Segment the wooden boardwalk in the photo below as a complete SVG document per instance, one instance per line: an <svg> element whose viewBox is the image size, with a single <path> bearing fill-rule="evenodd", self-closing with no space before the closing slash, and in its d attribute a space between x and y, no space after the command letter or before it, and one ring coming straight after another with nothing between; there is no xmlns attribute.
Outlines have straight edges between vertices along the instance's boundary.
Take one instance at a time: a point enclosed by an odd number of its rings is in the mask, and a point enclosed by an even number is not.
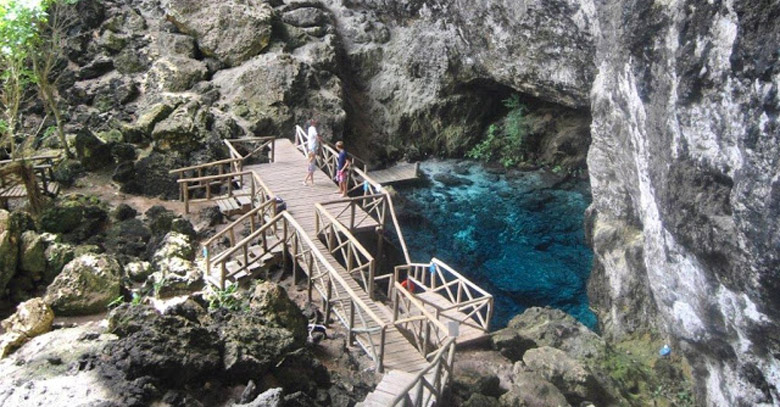
<svg viewBox="0 0 780 407"><path fill-rule="evenodd" d="M378 183L383 185L417 179L419 171L419 163L401 163L386 169L370 171L368 174L372 179Z"/></svg>
<svg viewBox="0 0 780 407"><path fill-rule="evenodd" d="M244 170L252 171L258 174L274 195L283 199L288 211L303 228L319 250L329 259L332 267L338 271L350 286L371 309L374 313L389 323L392 318L392 312L389 307L382 303L373 301L359 284L332 255L316 234L315 213L315 203L321 203L340 199L337 185L323 171L317 170L314 177L315 185L304 186L302 182L306 174L307 160L295 147L289 139L276 139L274 163L245 166ZM406 372L415 373L426 367L428 363L396 328L391 326L387 330L386 336L384 365L387 370L401 369ZM374 222L361 227L374 229L378 224ZM305 264L301 266L308 275ZM346 297L346 293L339 293Z"/></svg>
<svg viewBox="0 0 780 407"><path fill-rule="evenodd" d="M456 343L462 343L485 337L493 305L491 296L437 259L428 264L411 263L392 205L392 200L380 184L417 177L416 164L405 165L369 175L356 167L349 179L350 199L341 197L331 177L335 170L336 151L329 145L324 146L314 177L314 185L303 185L308 163L300 147L285 139L254 138L233 141L262 143L246 156L226 140L232 158L177 170L186 211L191 192L200 192L199 201L216 201L224 213L241 216L225 229L204 243L206 280L223 288L226 281L252 276L252 270L275 249L292 261L295 281L299 271L306 274L310 300L313 286L321 294L326 316L333 314L349 329L351 345L353 340L375 361L378 371L386 372L381 383L359 406L431 406L439 399L451 373ZM376 260L353 236L354 232L369 231L383 233L388 213L399 237L406 260L391 275L375 276ZM264 148L269 149L270 163L243 165L243 160ZM375 300L375 279L387 281L389 304ZM408 291L399 284L404 278L413 280L420 289L418 295ZM231 247L221 252L211 244L229 237ZM212 196L210 190L219 185L228 195ZM239 223L250 227L249 233L240 237ZM286 213L278 210L279 198L284 202ZM299 143L303 132L297 128ZM195 178L184 175L196 172Z"/></svg>

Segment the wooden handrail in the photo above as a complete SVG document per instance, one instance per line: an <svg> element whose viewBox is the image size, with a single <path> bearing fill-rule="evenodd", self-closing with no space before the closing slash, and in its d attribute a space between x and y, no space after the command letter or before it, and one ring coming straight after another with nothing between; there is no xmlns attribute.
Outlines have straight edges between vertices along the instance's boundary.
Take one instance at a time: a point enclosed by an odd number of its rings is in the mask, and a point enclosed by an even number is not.
<svg viewBox="0 0 780 407"><path fill-rule="evenodd" d="M227 158L229 159L224 159L207 163L197 165L193 166L185 167L174 169L169 171L169 174L173 175L174 174L178 174L183 172L196 170L215 166L225 164L230 164L243 160L240 158Z"/></svg>
<svg viewBox="0 0 780 407"><path fill-rule="evenodd" d="M242 171L240 172L234 172L222 174L212 175L199 177L189 178L182 178L177 180L178 184L193 182L208 181L227 178L231 178L241 176L250 176L254 174L252 171Z"/></svg>
<svg viewBox="0 0 780 407"><path fill-rule="evenodd" d="M400 391L390 404L390 406L394 406L404 402L413 388L419 386L419 383L425 381L425 375L429 373L434 367L439 367L443 361L443 359L446 350L447 360L447 365L450 365L454 356L455 342L456 338L450 338L438 351L437 353L425 368L416 374L415 378ZM441 388L436 389L436 396L440 396ZM449 375L441 380L442 384L445 384ZM422 389L420 389L418 393L422 393ZM420 405L418 404L413 402L413 405ZM417 397L422 397L422 394L421 394ZM437 387L434 383L434 387Z"/></svg>
<svg viewBox="0 0 780 407"><path fill-rule="evenodd" d="M315 209L319 212L326 218L330 221L330 223L349 239L349 240L360 252L364 256L371 261L374 260L373 256L363 247L351 233L348 229L323 207L323 205L319 203L315 203Z"/></svg>
<svg viewBox="0 0 780 407"><path fill-rule="evenodd" d="M325 258L323 254L319 251L303 229L287 211L285 211L276 216L283 216L287 221L298 233L300 238L312 251L312 255L316 256L321 263L326 267L332 278L336 280L348 294L371 318L378 325L382 326L386 325L360 298L348 285L346 282L330 264Z"/></svg>
<svg viewBox="0 0 780 407"><path fill-rule="evenodd" d="M240 217L228 225L223 229L202 243L202 246L208 246L218 239L222 237L229 232L233 228L252 216L258 213L268 209L274 204L276 203L271 200L268 200Z"/></svg>
<svg viewBox="0 0 780 407"><path fill-rule="evenodd" d="M436 264L443 268L449 272L454 276L465 284L487 297L492 297L492 295L453 269L448 265L439 259L434 257L431 262L432 264Z"/></svg>
<svg viewBox="0 0 780 407"><path fill-rule="evenodd" d="M423 302L411 293L406 290L397 280L394 284L395 286L395 290L396 296L399 292L406 297L408 301L412 304L420 311L422 315L429 319L429 323L433 324L441 331L445 333L448 331L447 327L433 315L429 311L425 309Z"/></svg>

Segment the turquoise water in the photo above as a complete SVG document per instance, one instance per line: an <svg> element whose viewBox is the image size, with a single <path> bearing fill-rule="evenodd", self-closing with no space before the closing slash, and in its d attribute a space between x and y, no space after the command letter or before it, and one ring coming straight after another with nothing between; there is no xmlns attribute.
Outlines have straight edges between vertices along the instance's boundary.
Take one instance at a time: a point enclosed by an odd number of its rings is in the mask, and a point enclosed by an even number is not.
<svg viewBox="0 0 780 407"><path fill-rule="evenodd" d="M507 175L487 173L480 164L453 160L433 160L422 163L421 169L427 180L422 185L397 187L400 197L397 203L400 220L413 262L428 262L431 257L436 257L452 266L495 296L496 310L491 326L495 328L503 327L514 316L531 306L550 306L564 310L592 329L597 325L595 315L590 311L585 287L592 262L592 251L585 245L583 223L584 212L591 200L588 181L572 181L559 185L561 179L543 171L511 173Z"/></svg>

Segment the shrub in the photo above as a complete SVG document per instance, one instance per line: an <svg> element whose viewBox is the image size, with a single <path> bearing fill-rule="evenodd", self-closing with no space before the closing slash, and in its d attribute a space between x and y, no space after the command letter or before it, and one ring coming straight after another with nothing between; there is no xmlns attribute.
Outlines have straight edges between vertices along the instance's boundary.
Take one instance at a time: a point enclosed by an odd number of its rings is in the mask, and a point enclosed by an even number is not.
<svg viewBox="0 0 780 407"><path fill-rule="evenodd" d="M485 139L472 148L466 155L470 158L484 162L498 160L504 167L514 167L523 161L525 157L525 142L528 131L528 125L525 118L526 107L520 103L520 97L516 94L503 101L504 106L509 110L500 127L492 123L487 130Z"/></svg>

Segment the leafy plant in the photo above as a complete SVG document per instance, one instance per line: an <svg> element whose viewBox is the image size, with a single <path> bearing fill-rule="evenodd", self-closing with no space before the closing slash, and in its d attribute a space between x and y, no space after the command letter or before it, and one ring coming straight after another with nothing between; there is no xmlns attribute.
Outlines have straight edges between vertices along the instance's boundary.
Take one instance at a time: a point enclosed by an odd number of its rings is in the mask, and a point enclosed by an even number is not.
<svg viewBox="0 0 780 407"><path fill-rule="evenodd" d="M119 295L110 302L108 303L107 307L109 310L115 308L124 303L124 297L123 295Z"/></svg>
<svg viewBox="0 0 780 407"><path fill-rule="evenodd" d="M205 296L208 302L210 310L223 309L234 311L241 309L242 301L238 292L238 284L229 284L223 290L216 287L210 286Z"/></svg>
<svg viewBox="0 0 780 407"><path fill-rule="evenodd" d="M487 162L496 160L506 167L512 167L521 163L525 158L526 147L525 143L528 132L528 126L525 116L526 108L520 101L519 95L515 94L503 101L504 106L509 110L500 127L494 123L488 127L485 138L469 151L466 156L473 159Z"/></svg>

